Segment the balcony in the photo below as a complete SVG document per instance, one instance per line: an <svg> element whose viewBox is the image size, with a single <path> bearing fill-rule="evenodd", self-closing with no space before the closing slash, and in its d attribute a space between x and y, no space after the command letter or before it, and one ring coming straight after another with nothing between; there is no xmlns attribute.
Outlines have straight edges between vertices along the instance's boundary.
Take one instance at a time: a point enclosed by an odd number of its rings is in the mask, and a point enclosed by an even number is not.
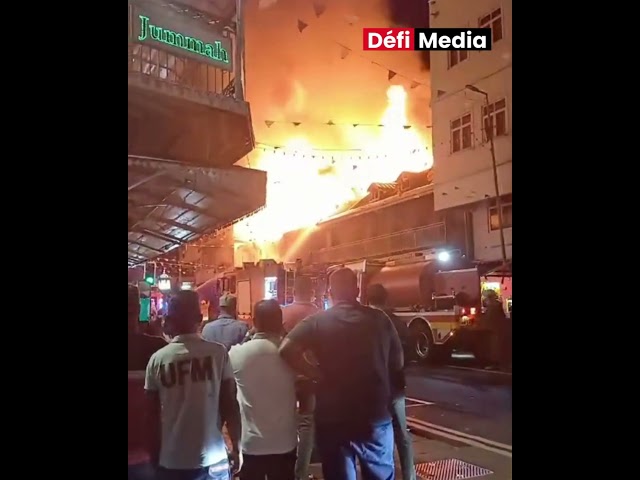
<svg viewBox="0 0 640 480"><path fill-rule="evenodd" d="M416 250L436 247L446 243L446 230L444 222L419 228L395 233L341 245L335 247L323 248L312 254L312 262L317 263L325 263L332 264L358 260L366 258L371 259Z"/></svg>
<svg viewBox="0 0 640 480"><path fill-rule="evenodd" d="M194 10L163 3L136 0L129 3L128 82L129 89L128 110L128 138L130 155L175 159L183 162L206 167L225 167L234 163L253 149L254 143L249 104L245 101L241 75L243 59L242 42L238 42L236 14L227 19L215 18Z"/></svg>

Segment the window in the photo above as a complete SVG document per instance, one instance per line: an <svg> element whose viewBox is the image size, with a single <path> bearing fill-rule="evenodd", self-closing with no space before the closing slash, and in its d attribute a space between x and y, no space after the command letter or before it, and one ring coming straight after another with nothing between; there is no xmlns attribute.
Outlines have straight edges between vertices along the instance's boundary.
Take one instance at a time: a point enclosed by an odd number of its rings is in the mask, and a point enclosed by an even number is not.
<svg viewBox="0 0 640 480"><path fill-rule="evenodd" d="M471 115L470 113L464 115L457 119L452 121L450 125L451 135L451 149L453 153L472 147L472 138Z"/></svg>
<svg viewBox="0 0 640 480"><path fill-rule="evenodd" d="M467 50L452 50L448 52L448 68L451 69L456 65L468 59L469 53Z"/></svg>
<svg viewBox="0 0 640 480"><path fill-rule="evenodd" d="M479 28L492 28L492 42L495 43L503 38L503 31L501 9L497 8L489 14L484 16L480 18L479 23Z"/></svg>
<svg viewBox="0 0 640 480"><path fill-rule="evenodd" d="M482 107L483 129L483 138L485 142L489 140L489 136L487 135L490 131L490 120L493 126L492 133L494 137L507 135L507 117L506 100L502 99L491 104Z"/></svg>
<svg viewBox="0 0 640 480"><path fill-rule="evenodd" d="M512 228L512 194L500 196L502 213L503 228ZM496 199L494 198L489 201L489 227L492 232L500 229L500 224Z"/></svg>

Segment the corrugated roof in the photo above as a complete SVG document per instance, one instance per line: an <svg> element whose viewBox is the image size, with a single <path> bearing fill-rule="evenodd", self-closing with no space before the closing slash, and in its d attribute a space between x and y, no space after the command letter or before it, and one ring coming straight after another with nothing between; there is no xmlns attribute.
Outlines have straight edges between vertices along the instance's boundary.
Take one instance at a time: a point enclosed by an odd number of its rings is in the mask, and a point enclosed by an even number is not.
<svg viewBox="0 0 640 480"><path fill-rule="evenodd" d="M254 213L264 206L266 199L266 172L239 167L221 168L208 168L191 166L172 161L143 157L128 156L128 262L129 266L142 263L165 253L182 244L193 241L203 235L232 224L244 217Z"/></svg>

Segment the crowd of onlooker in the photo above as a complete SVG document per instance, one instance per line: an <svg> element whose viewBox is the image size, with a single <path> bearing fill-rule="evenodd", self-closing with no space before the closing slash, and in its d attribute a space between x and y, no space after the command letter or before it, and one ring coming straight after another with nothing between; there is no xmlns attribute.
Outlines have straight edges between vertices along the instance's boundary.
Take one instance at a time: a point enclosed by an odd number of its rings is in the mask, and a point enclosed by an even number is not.
<svg viewBox="0 0 640 480"><path fill-rule="evenodd" d="M355 480L358 464L364 480L390 480L394 478L394 442L398 450L403 480L415 480L411 442L406 426L403 345L407 340L406 326L385 308L386 292L381 285L371 285L366 293L370 306L360 305L356 274L345 267L334 272L329 279L331 308L320 310L311 302L311 284L305 276L296 278L294 303L281 308L276 300L262 300L254 306L252 327L236 318L236 298L225 294L219 300L218 317L201 328L202 316L197 292L181 291L172 298L161 328L166 339L138 333L139 296L136 288L129 289L129 479L188 480L226 480L237 475L242 480L308 480L311 457L318 455L324 478L328 480Z"/></svg>

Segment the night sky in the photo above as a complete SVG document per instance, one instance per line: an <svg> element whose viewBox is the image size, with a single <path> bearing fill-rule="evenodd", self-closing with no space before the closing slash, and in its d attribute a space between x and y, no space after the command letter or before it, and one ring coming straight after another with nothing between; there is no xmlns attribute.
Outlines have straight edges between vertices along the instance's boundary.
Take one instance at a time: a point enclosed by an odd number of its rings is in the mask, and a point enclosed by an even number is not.
<svg viewBox="0 0 640 480"><path fill-rule="evenodd" d="M430 15L429 14L429 4L428 0L386 0L389 9L391 20L400 25L412 28L424 28L429 26ZM429 51L422 51L422 58L425 68L429 69Z"/></svg>

